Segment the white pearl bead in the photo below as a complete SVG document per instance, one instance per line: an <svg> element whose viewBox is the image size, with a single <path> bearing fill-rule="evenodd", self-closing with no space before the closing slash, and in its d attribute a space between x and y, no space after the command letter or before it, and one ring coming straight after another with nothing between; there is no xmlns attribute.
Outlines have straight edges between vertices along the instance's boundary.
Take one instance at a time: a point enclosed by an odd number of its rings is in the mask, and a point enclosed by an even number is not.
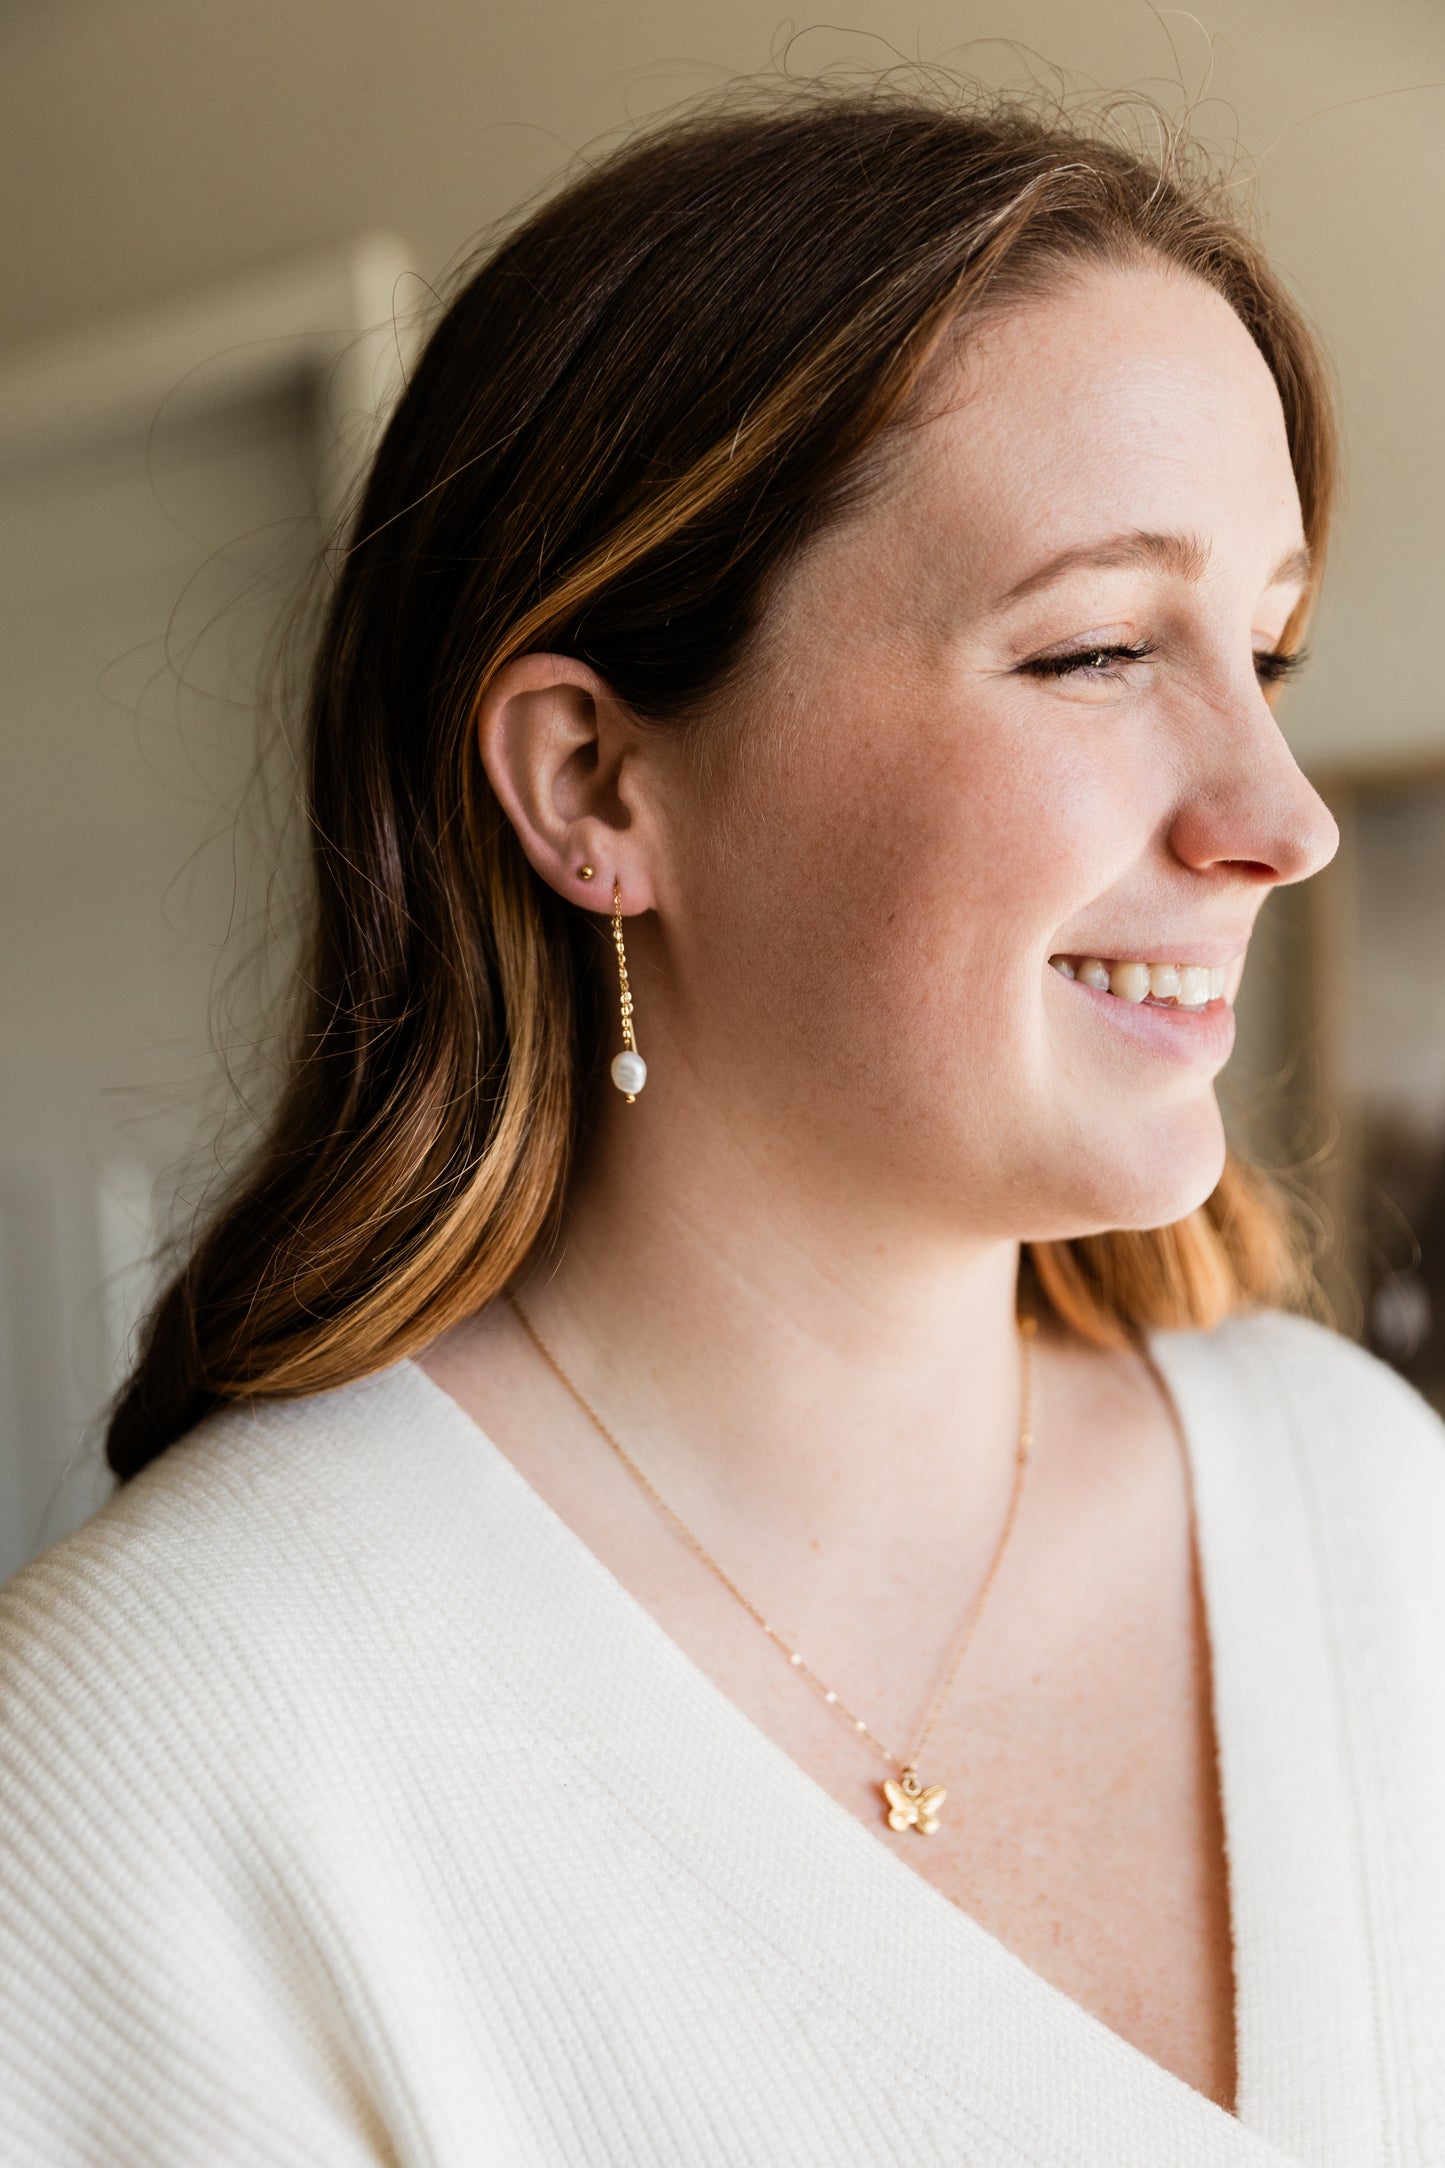
<svg viewBox="0 0 1445 2168"><path fill-rule="evenodd" d="M646 1063L638 1052L624 1049L613 1058L610 1071L612 1080L619 1091L629 1094L635 1094L643 1088L647 1074Z"/></svg>

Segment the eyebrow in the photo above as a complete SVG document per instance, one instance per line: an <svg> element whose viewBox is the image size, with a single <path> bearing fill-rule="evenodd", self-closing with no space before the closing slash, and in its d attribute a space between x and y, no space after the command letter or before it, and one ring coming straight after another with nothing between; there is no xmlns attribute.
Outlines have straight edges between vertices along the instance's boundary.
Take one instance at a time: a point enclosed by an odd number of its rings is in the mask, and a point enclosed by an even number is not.
<svg viewBox="0 0 1445 2168"><path fill-rule="evenodd" d="M1189 580L1201 579L1210 559L1209 545L1194 533L1164 533L1135 529L1060 552L1000 596L994 608L1002 609L1038 591L1080 567L1116 568L1142 566ZM1306 581L1312 558L1307 544L1289 551L1270 576L1269 586Z"/></svg>

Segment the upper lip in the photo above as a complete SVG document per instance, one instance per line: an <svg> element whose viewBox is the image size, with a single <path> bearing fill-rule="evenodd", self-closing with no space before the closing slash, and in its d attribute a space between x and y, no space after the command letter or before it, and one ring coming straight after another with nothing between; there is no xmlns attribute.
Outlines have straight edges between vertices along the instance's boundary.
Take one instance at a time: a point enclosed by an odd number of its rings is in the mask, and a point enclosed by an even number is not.
<svg viewBox="0 0 1445 2168"><path fill-rule="evenodd" d="M1050 948L1050 955L1098 959L1102 961L1140 961L1199 965L1213 967L1230 966L1244 954L1247 943L1236 940L1231 942L1186 936L1181 938L1124 945L1112 944Z"/></svg>

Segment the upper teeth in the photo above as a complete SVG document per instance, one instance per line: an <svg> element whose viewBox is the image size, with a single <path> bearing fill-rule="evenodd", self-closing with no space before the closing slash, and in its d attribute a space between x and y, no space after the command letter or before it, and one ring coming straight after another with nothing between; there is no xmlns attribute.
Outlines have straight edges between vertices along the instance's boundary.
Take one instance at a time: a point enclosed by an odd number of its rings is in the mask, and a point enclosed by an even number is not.
<svg viewBox="0 0 1445 2168"><path fill-rule="evenodd" d="M1061 955L1049 958L1052 966L1066 976L1134 1003L1150 998L1186 1007L1202 1006L1223 996L1228 967L1126 960L1107 962L1094 956L1075 960Z"/></svg>

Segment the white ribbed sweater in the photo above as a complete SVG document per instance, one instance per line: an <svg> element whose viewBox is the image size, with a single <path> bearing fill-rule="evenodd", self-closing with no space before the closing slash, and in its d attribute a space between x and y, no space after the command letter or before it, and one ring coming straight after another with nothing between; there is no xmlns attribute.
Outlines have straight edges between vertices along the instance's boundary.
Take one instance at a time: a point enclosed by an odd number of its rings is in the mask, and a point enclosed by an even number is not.
<svg viewBox="0 0 1445 2168"><path fill-rule="evenodd" d="M1193 1475L1213 1656L1236 1951L1241 2112L1232 2118L1108 2030L907 1867L724 1697L456 1405L410 1363L312 1400L216 1415L0 1592L0 2152L8 2168L339 2168L383 2162L410 2168L743 2168L1271 2168L1445 2168L1445 1427L1392 1372L1322 1327L1275 1313L1151 1342L1182 1419Z"/></svg>

